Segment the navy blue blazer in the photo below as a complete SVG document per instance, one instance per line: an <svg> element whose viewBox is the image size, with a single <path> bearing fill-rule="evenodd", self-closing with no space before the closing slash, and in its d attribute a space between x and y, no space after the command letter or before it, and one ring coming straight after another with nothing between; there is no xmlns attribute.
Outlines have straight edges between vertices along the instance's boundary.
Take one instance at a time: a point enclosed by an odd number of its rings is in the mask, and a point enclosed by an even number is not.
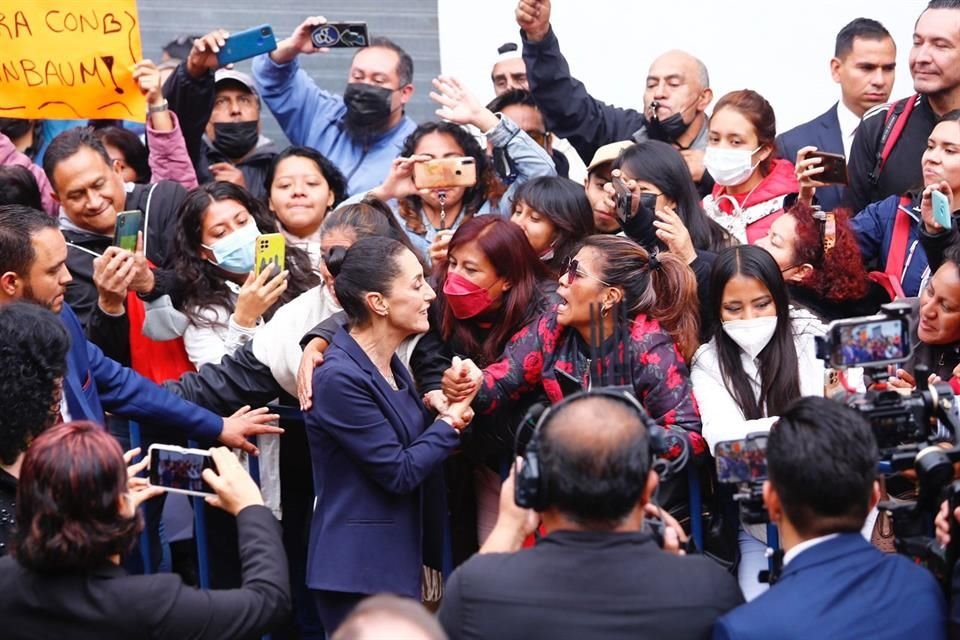
<svg viewBox="0 0 960 640"><path fill-rule="evenodd" d="M776 140L779 155L792 163L796 162L797 152L804 146L815 145L820 151L844 155L844 149L837 111L840 104L836 103L826 112L806 123L800 125L778 136ZM831 211L843 204L845 188L841 185L831 185L826 187L818 188L816 194L817 201L825 211Z"/></svg>
<svg viewBox="0 0 960 640"><path fill-rule="evenodd" d="M395 355L390 363L400 391L392 389L363 350L344 328L339 330L325 354L324 363L315 370L313 382L313 404L305 419L312 460L316 501L309 537L307 584L312 589L362 593L389 592L419 598L423 547L438 549L441 545L439 512L443 507L443 485L439 467L460 441L456 431L444 421L430 419L409 372Z"/></svg>
<svg viewBox="0 0 960 640"><path fill-rule="evenodd" d="M872 640L914 638L928 640L946 638L947 620L946 605L941 591L932 574L901 556L884 554L870 544L858 533L848 533L818 544L800 553L786 566L778 583L754 600L719 618L714 627L713 640L779 639L777 640L824 638L835 640L868 638Z"/></svg>
<svg viewBox="0 0 960 640"><path fill-rule="evenodd" d="M64 304L59 318L70 335L70 348L67 354L67 368L64 380L64 393L71 420L89 420L103 425L105 421L104 410L123 418L169 427L191 438L205 440L216 440L222 428L222 418L169 392L131 370L106 357L96 345L86 339L82 326L69 305Z"/></svg>

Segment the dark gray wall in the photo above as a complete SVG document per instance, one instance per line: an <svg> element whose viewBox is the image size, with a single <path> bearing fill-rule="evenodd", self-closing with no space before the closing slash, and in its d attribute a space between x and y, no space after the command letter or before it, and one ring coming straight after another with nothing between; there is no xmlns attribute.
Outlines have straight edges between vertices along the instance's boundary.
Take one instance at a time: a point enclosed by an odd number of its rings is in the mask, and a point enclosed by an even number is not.
<svg viewBox="0 0 960 640"><path fill-rule="evenodd" d="M272 26L278 40L287 37L308 15L321 15L332 21L366 21L372 36L382 35L392 38L412 56L415 68L414 81L416 89L407 110L408 115L418 122L434 119L435 105L429 99L430 81L440 72L437 11L437 0L357 0L334 2L325 0L138 0L144 56L158 62L162 46L180 34L201 35L218 28L236 31L267 23ZM352 51L335 50L331 53L301 56L301 63L321 88L341 94L345 87ZM264 134L285 145L286 140L272 116L264 110ZM249 60L237 64L238 69L249 72Z"/></svg>

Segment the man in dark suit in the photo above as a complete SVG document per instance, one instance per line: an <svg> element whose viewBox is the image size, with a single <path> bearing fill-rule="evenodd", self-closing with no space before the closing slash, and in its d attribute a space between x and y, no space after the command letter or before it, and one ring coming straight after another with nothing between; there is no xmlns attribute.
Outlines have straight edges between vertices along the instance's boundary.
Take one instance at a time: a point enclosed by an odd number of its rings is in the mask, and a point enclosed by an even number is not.
<svg viewBox="0 0 960 640"><path fill-rule="evenodd" d="M547 534L534 547L514 552L537 523L528 521L531 514L513 505L512 476L504 485L498 523L480 554L465 562L449 579L438 616L449 638L606 638L704 638L717 617L744 601L734 578L710 560L700 556L680 557L660 549L644 525L644 514L657 510L648 503L659 481L652 469L649 436L637 408L620 399L587 392L545 416L537 436L542 505L537 508Z"/></svg>
<svg viewBox="0 0 960 640"><path fill-rule="evenodd" d="M777 524L784 555L781 579L760 597L720 618L714 629L714 640L842 638L921 638L932 640L946 637L946 607L942 593L931 573L901 556L884 554L864 539L860 532L868 513L880 497L876 473L878 449L870 426L858 412L834 401L819 397L804 397L787 410L771 430L767 444L768 480L764 482L763 496L771 521Z"/></svg>
<svg viewBox="0 0 960 640"><path fill-rule="evenodd" d="M87 340L76 316L64 300L66 287L72 278L66 266L67 246L55 220L42 212L20 205L0 205L0 305L16 300L26 300L42 305L59 315L70 336L61 412L64 419L90 420L104 425L104 411L135 420L167 425L176 432L176 437L188 437L204 441L219 440L228 446L242 448L253 454L257 449L246 437L263 433L279 433L283 430L239 418L222 418L163 389L105 356L97 346Z"/></svg>
<svg viewBox="0 0 960 640"><path fill-rule="evenodd" d="M895 80L896 46L889 32L877 21L865 18L856 18L841 29L836 38L835 55L830 62L831 76L841 87L841 99L823 114L780 135L777 139L779 156L796 163L798 150L806 146L815 146L819 151L840 154L848 158L855 133L866 110L887 102ZM841 185L828 185L817 189L818 202L826 210L832 210L843 203L844 189Z"/></svg>

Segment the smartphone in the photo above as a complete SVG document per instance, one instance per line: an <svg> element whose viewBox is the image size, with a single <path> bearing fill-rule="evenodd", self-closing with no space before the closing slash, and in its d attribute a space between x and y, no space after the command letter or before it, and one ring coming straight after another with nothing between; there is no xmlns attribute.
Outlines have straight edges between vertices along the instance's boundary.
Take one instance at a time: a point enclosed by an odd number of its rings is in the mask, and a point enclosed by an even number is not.
<svg viewBox="0 0 960 640"><path fill-rule="evenodd" d="M414 163L413 181L417 189L431 189L457 187L472 187L477 183L476 166L473 157L452 157Z"/></svg>
<svg viewBox="0 0 960 640"><path fill-rule="evenodd" d="M617 194L616 203L616 214L622 225L639 214L644 219L652 221L656 210L657 194L646 192L632 193L621 179L615 177L610 180ZM639 204L634 210L633 201L634 194L638 197Z"/></svg>
<svg viewBox="0 0 960 640"><path fill-rule="evenodd" d="M132 252L136 250L138 234L142 230L143 220L143 212L139 210L130 210L117 213L115 230L114 245L121 248Z"/></svg>
<svg viewBox="0 0 960 640"><path fill-rule="evenodd" d="M255 274L259 276L267 266L271 264L275 266L271 277L278 275L285 267L285 239L283 235L279 233L273 233L271 234L264 234L257 237L255 245Z"/></svg>
<svg viewBox="0 0 960 640"><path fill-rule="evenodd" d="M149 447L148 454L150 458L149 485L161 487L167 491L200 496L215 495L214 491L202 478L203 469L210 468L216 470L210 451L160 444L154 444Z"/></svg>
<svg viewBox="0 0 960 640"><path fill-rule="evenodd" d="M830 364L835 367L844 368L889 364L902 362L911 355L911 337L908 317L904 316L893 318L886 315L864 317L833 321L828 327L830 346Z"/></svg>
<svg viewBox="0 0 960 640"><path fill-rule="evenodd" d="M945 229L951 229L952 225L952 214L950 204L947 196L938 190L931 191L932 209L933 217L936 222Z"/></svg>
<svg viewBox="0 0 960 640"><path fill-rule="evenodd" d="M277 48L276 40L272 28L268 23L232 34L227 39L217 55L218 63L221 67L231 63L255 57L262 54L271 52Z"/></svg>
<svg viewBox="0 0 960 640"><path fill-rule="evenodd" d="M766 449L767 433L754 433L742 440L726 441L717 443L714 453L717 467L717 478L720 483L736 484L767 479Z"/></svg>
<svg viewBox="0 0 960 640"><path fill-rule="evenodd" d="M338 22L324 24L315 28L311 34L312 43L318 48L356 48L367 47L369 43L367 24L363 22Z"/></svg>
<svg viewBox="0 0 960 640"><path fill-rule="evenodd" d="M848 180L845 156L838 154L816 151L808 154L807 157L816 157L821 158L820 166L824 168L823 172L815 176L814 179L820 182L828 184L837 184L848 185Z"/></svg>

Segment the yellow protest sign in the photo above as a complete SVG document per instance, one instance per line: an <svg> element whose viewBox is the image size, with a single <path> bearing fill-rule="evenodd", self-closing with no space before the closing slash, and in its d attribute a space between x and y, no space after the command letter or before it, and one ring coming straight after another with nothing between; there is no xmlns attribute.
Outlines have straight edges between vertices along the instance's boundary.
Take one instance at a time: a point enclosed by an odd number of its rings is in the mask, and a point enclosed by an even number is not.
<svg viewBox="0 0 960 640"><path fill-rule="evenodd" d="M62 0L0 0L0 116L30 118L67 119L104 118L145 121L146 101L132 77L132 67L141 57L141 43L136 0L85 0L81 2L66 2Z"/></svg>

